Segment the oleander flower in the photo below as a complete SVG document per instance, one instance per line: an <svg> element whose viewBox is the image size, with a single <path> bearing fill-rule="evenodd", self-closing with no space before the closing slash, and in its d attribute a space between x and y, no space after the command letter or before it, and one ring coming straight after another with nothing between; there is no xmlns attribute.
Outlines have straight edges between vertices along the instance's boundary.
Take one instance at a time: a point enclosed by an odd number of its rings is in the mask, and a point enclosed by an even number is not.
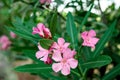
<svg viewBox="0 0 120 80"><path fill-rule="evenodd" d="M6 50L10 47L11 43L11 42L7 36L4 35L0 37L0 50Z"/></svg>
<svg viewBox="0 0 120 80"><path fill-rule="evenodd" d="M53 1L49 0L40 0L40 3L43 4L48 3L49 4Z"/></svg>
<svg viewBox="0 0 120 80"><path fill-rule="evenodd" d="M50 30L47 28L46 28L44 24L40 23L39 24L38 22L37 27L33 27L33 31L32 34L38 34L43 38L51 38L52 37L51 34Z"/></svg>
<svg viewBox="0 0 120 80"><path fill-rule="evenodd" d="M12 32L10 32L10 36L13 38L16 38L16 34Z"/></svg>
<svg viewBox="0 0 120 80"><path fill-rule="evenodd" d="M62 38L58 38L58 41L53 43L52 49L53 47L56 51L55 52L57 51L57 53L64 53L64 52L68 47L70 44L71 43L65 42L66 41Z"/></svg>
<svg viewBox="0 0 120 80"><path fill-rule="evenodd" d="M58 63L53 63L52 65L52 69L56 72L62 71L60 72L64 75L69 75L70 73L70 68L75 69L77 67L78 63L78 62L75 58L74 60L74 56L76 53L73 49L73 52L71 49L67 48L64 52L63 54L57 54L56 52L55 56L54 53L53 54L54 56L53 59L54 60ZM59 60L58 58L59 55ZM56 55L56 59L55 57Z"/></svg>
<svg viewBox="0 0 120 80"><path fill-rule="evenodd" d="M49 56L50 52L51 51L43 48L39 45L38 44L39 51L36 52L36 58L41 60L42 61L46 62L47 61L48 61Z"/></svg>
<svg viewBox="0 0 120 80"><path fill-rule="evenodd" d="M95 48L95 46L99 40L99 39L94 36L96 36L96 32L93 30L89 30L91 31L86 31L82 33L81 32L81 36L83 40L83 41L82 45L85 46L92 47L90 48Z"/></svg>

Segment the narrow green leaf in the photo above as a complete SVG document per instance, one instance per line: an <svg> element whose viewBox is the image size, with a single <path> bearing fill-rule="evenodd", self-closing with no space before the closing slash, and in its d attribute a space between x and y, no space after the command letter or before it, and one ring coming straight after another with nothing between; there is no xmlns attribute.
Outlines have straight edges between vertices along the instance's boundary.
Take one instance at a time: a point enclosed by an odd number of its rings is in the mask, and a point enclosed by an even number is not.
<svg viewBox="0 0 120 80"><path fill-rule="evenodd" d="M49 49L51 45L52 45L54 41L49 39L41 39L40 42L40 44L43 48L48 49Z"/></svg>
<svg viewBox="0 0 120 80"><path fill-rule="evenodd" d="M85 58L85 60L90 60L92 58L91 55L91 51L90 47L83 47L83 54Z"/></svg>
<svg viewBox="0 0 120 80"><path fill-rule="evenodd" d="M43 75L49 79L52 80L68 80L64 77L66 76L54 75L53 75L49 73L42 73L42 75Z"/></svg>
<svg viewBox="0 0 120 80"><path fill-rule="evenodd" d="M83 63L82 66L85 68L89 68L87 69L92 68L98 68L105 65L109 64L112 60L109 56L103 55L101 56L99 56L92 59Z"/></svg>
<svg viewBox="0 0 120 80"><path fill-rule="evenodd" d="M56 31L57 23L57 13L55 13L52 15L52 19L50 21L50 30L52 34L52 36L54 36Z"/></svg>
<svg viewBox="0 0 120 80"><path fill-rule="evenodd" d="M94 3L92 3L89 10L85 16L79 28L78 27L78 32L80 32L80 30L81 30L83 26L86 22L90 14L93 7Z"/></svg>
<svg viewBox="0 0 120 80"><path fill-rule="evenodd" d="M17 17L18 18L14 18L16 19L12 22L14 23L12 23L16 30L22 31L24 33L28 35L32 35L32 32L29 32L28 28L25 27L27 26L24 26L21 19ZM32 31L32 28L31 29Z"/></svg>
<svg viewBox="0 0 120 80"><path fill-rule="evenodd" d="M74 21L72 14L69 12L67 15L67 23L66 24L67 32L71 39L71 43L72 43L74 49L77 49L77 41L78 43L77 37L78 33L77 35L77 31Z"/></svg>
<svg viewBox="0 0 120 80"><path fill-rule="evenodd" d="M99 55L102 49L104 48L105 44L110 38L111 37L114 30L114 28L116 24L116 20L115 20L108 29L99 41L97 45L96 44L96 49L95 50L92 54L94 55L92 56L93 58Z"/></svg>
<svg viewBox="0 0 120 80"><path fill-rule="evenodd" d="M22 52L28 57L32 59L34 61L38 63L44 63L40 61L40 60L35 57L36 50L23 50Z"/></svg>
<svg viewBox="0 0 120 80"><path fill-rule="evenodd" d="M22 32L22 31L17 30L13 28L7 27L6 26L7 29L13 32L19 36L23 37L23 38L31 41L36 44L37 44L38 39L34 38L31 36Z"/></svg>
<svg viewBox="0 0 120 80"><path fill-rule="evenodd" d="M113 78L120 74L120 64L119 64L115 67L109 72L105 75L104 76L102 79L103 80L113 80Z"/></svg>
<svg viewBox="0 0 120 80"><path fill-rule="evenodd" d="M44 64L28 64L21 66L16 67L15 70L19 72L27 72L34 73L38 73L51 72L52 71L52 67L51 69L50 65L47 65L43 63Z"/></svg>

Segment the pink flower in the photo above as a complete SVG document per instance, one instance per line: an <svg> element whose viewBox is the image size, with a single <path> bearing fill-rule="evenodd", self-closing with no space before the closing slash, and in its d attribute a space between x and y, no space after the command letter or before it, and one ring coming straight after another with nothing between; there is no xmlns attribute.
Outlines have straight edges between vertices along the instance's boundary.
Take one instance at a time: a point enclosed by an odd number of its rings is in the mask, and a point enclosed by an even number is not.
<svg viewBox="0 0 120 80"><path fill-rule="evenodd" d="M36 58L41 60L42 61L46 62L47 60L48 62L49 54L50 54L50 50L47 50L43 48L39 45L38 44L39 51L36 52Z"/></svg>
<svg viewBox="0 0 120 80"><path fill-rule="evenodd" d="M64 53L63 55L62 55L58 53L59 54L55 53L55 56L53 52L53 55L54 56L53 59L54 60L58 63L53 63L52 65L52 69L56 72L62 71L60 72L64 75L66 75L70 74L70 68L75 69L77 67L78 63L78 61L77 60L73 58L76 53L74 50L72 51L68 48L67 48ZM58 57L59 57L59 58L58 59Z"/></svg>
<svg viewBox="0 0 120 80"><path fill-rule="evenodd" d="M13 38L16 38L16 34L12 32L10 32L10 36Z"/></svg>
<svg viewBox="0 0 120 80"><path fill-rule="evenodd" d="M52 1L50 0L40 0L41 5L42 4L46 3L50 4Z"/></svg>
<svg viewBox="0 0 120 80"><path fill-rule="evenodd" d="M71 43L67 43L67 41L65 44L65 40L62 38L58 38L57 44L55 41L53 44L52 48L54 48L57 52L58 53L64 53L65 49L67 49L70 44Z"/></svg>
<svg viewBox="0 0 120 80"><path fill-rule="evenodd" d="M82 44L84 46L88 46L92 48L95 48L96 43L100 40L97 38L95 38L96 34L97 33L93 30L89 30L91 31L86 31L81 34L82 39L84 40Z"/></svg>
<svg viewBox="0 0 120 80"><path fill-rule="evenodd" d="M51 38L52 37L51 34L50 30L47 28L46 28L44 24L40 23L39 24L38 22L37 27L33 27L33 31L32 34L38 34L43 38Z"/></svg>
<svg viewBox="0 0 120 80"><path fill-rule="evenodd" d="M7 50L9 47L11 43L7 36L4 35L0 37L0 46L1 48L0 49L3 50Z"/></svg>

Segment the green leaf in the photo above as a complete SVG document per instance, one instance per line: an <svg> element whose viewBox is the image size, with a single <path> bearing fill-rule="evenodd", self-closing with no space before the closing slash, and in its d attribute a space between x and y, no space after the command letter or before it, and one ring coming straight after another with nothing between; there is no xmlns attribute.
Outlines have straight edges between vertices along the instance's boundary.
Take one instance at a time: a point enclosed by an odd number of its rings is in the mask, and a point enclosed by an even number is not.
<svg viewBox="0 0 120 80"><path fill-rule="evenodd" d="M114 30L115 24L116 24L116 20L115 20L108 29L99 41L97 45L96 44L96 49L95 50L92 54L94 55L92 56L93 58L99 55L102 49L104 48L105 44L110 38L111 37Z"/></svg>
<svg viewBox="0 0 120 80"><path fill-rule="evenodd" d="M77 34L78 36L77 31L74 21L72 14L69 12L67 15L67 23L66 24L67 32L71 39L71 43L72 43L74 49L77 49L77 42L78 44L77 36Z"/></svg>
<svg viewBox="0 0 120 80"><path fill-rule="evenodd" d="M47 73L42 73L42 75L43 75L47 78L49 78L46 80L50 79L51 80L68 80L64 77L66 76L54 75L53 75L49 73L45 74Z"/></svg>
<svg viewBox="0 0 120 80"><path fill-rule="evenodd" d="M92 58L91 55L91 48L89 47L83 47L83 54L85 58L85 60L90 60Z"/></svg>
<svg viewBox="0 0 120 80"><path fill-rule="evenodd" d="M51 69L50 65L47 65L43 63L44 64L28 64L21 66L16 67L15 70L19 72L27 72L34 73L38 73L51 72L52 71L52 67Z"/></svg>
<svg viewBox="0 0 120 80"><path fill-rule="evenodd" d="M50 21L50 30L52 34L52 36L54 36L56 31L57 23L57 13L55 13L52 15L52 19Z"/></svg>
<svg viewBox="0 0 120 80"><path fill-rule="evenodd" d="M82 64L83 67L86 68L90 69L91 68L98 68L108 64L113 60L108 56L104 55L100 56L99 56L87 61Z"/></svg>
<svg viewBox="0 0 120 80"><path fill-rule="evenodd" d="M83 26L86 22L90 14L93 7L94 3L92 3L89 10L85 16L79 28L78 27L78 32L80 32L80 30L81 30Z"/></svg>
<svg viewBox="0 0 120 80"><path fill-rule="evenodd" d="M40 60L35 57L36 50L23 50L22 52L28 57L32 59L34 61L38 63L44 63L40 61Z"/></svg>
<svg viewBox="0 0 120 80"><path fill-rule="evenodd" d="M102 79L103 80L113 80L113 78L120 74L120 64L119 64L115 67L109 72L105 75L104 76Z"/></svg>
<svg viewBox="0 0 120 80"><path fill-rule="evenodd" d="M54 41L49 39L41 39L40 42L40 44L43 48L48 49L49 49L51 45L52 45Z"/></svg>
<svg viewBox="0 0 120 80"><path fill-rule="evenodd" d="M23 37L23 38L31 41L35 43L36 45L38 41L39 40L23 32L10 27L6 27L7 29L13 32L19 36Z"/></svg>

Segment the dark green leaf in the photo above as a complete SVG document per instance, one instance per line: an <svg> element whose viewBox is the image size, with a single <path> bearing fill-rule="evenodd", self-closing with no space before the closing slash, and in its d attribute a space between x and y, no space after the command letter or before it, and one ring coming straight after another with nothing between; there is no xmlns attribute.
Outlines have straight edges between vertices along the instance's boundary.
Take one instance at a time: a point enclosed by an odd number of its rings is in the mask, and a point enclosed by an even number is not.
<svg viewBox="0 0 120 80"><path fill-rule="evenodd" d="M95 57L95 58L87 61L82 64L82 66L85 68L89 68L87 69L92 68L98 68L105 65L109 64L112 60L109 56L103 55L101 56Z"/></svg>
<svg viewBox="0 0 120 80"><path fill-rule="evenodd" d="M120 64L119 64L115 67L109 72L105 75L104 76L102 79L103 80L113 80L113 78L120 74Z"/></svg>
<svg viewBox="0 0 120 80"><path fill-rule="evenodd" d="M27 72L34 73L38 73L51 72L52 70L51 66L49 65L47 65L43 63L44 64L28 64L21 66L16 67L15 70L21 72Z"/></svg>
<svg viewBox="0 0 120 80"><path fill-rule="evenodd" d="M52 45L54 41L49 39L41 39L40 42L40 44L43 48L48 49L49 49L51 45Z"/></svg>
<svg viewBox="0 0 120 80"><path fill-rule="evenodd" d="M17 30L13 28L7 27L7 29L13 32L19 36L23 37L24 38L33 42L36 44L37 44L38 39L36 39L33 37L21 31Z"/></svg>
<svg viewBox="0 0 120 80"><path fill-rule="evenodd" d="M50 30L52 34L52 36L54 36L56 31L57 23L57 13L55 13L52 15L52 19L50 21Z"/></svg>
<svg viewBox="0 0 120 80"><path fill-rule="evenodd" d="M105 44L110 38L111 37L114 30L115 24L116 24L116 20L115 20L108 29L99 41L97 45L96 44L96 48L94 52L92 54L94 55L91 57L95 57L98 56L103 48L104 48Z"/></svg>
<svg viewBox="0 0 120 80"><path fill-rule="evenodd" d="M71 39L71 43L72 43L74 49L77 49L77 42L78 44L77 36L77 34L78 36L77 31L74 21L72 14L69 12L67 15L67 23L66 24L67 32L69 35Z"/></svg>
<svg viewBox="0 0 120 80"><path fill-rule="evenodd" d="M40 63L44 63L39 60L39 58L38 60L35 56L36 51L34 50L23 50L23 52L26 56L30 58L34 61Z"/></svg>
<svg viewBox="0 0 120 80"><path fill-rule="evenodd" d="M86 60L88 60L92 58L91 55L91 48L89 47L83 47L83 52L84 50L83 55L85 56Z"/></svg>

